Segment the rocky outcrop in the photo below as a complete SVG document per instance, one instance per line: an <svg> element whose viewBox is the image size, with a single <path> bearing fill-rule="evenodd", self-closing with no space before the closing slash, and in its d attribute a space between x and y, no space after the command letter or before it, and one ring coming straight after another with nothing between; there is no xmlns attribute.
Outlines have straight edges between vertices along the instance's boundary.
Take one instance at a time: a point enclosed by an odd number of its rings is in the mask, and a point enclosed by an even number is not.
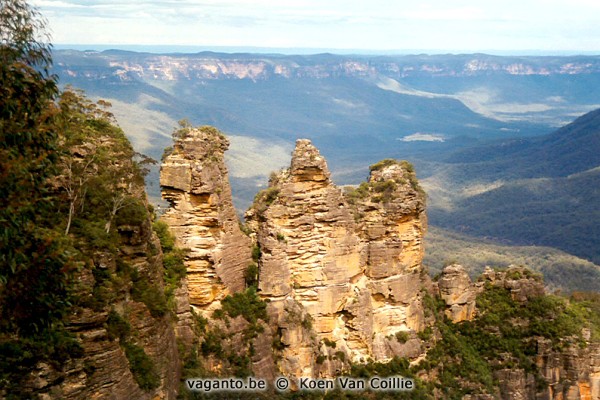
<svg viewBox="0 0 600 400"><path fill-rule="evenodd" d="M531 298L537 297L545 294L545 291L542 276L522 266L511 265L504 270L493 270L487 266L482 275L482 282L478 282L478 287L482 287L482 283L488 282L495 286L504 288L509 290L513 299L520 302L524 302Z"/></svg>
<svg viewBox="0 0 600 400"><path fill-rule="evenodd" d="M359 362L367 359L386 360L398 354L416 357L420 352L420 346L400 344L394 335L400 331L421 331L424 327L423 309L421 304L422 272L422 239L426 226L423 195L415 184L414 177L400 163L394 162L373 170L369 181L359 195L348 197L331 182L327 163L309 140L297 140L290 167L272 178L269 188L258 194L255 203L247 214L249 225L256 233L257 244L261 250L259 284L260 295L270 300L270 307L277 321L286 320L282 316L297 315L280 327L282 332L283 356L280 366L284 373L299 376L323 375L331 376L341 369L340 358ZM310 330L320 344L316 350L311 344ZM309 324L305 319L309 315L311 330L306 329ZM334 347L336 356L330 355Z"/></svg>
<svg viewBox="0 0 600 400"><path fill-rule="evenodd" d="M472 282L463 266L456 264L452 264L444 268L437 283L437 292L446 305L445 313L448 318L456 323L467 320L472 320L476 315L476 296L484 290L486 283L491 285L509 290L513 299L520 302L524 302L528 300L545 294L544 285L541 276L524 267L512 265L504 270L494 270L487 266L477 282Z"/></svg>
<svg viewBox="0 0 600 400"><path fill-rule="evenodd" d="M447 307L445 311L446 316L456 323L459 322L473 319L475 312L475 303L477 291L470 279L464 267L455 264L447 266L443 269L442 274L438 282L440 296L444 301Z"/></svg>
<svg viewBox="0 0 600 400"><path fill-rule="evenodd" d="M519 368L500 368L493 373L498 382L498 398L505 400L527 399L566 400L600 399L600 346L596 341L592 341L589 329L585 328L581 338L575 341L570 338L562 338L562 344L558 347L551 340L538 336L526 339L535 341L535 353L532 357L532 362L538 374ZM440 296L446 306L444 313L453 322L469 321L477 318L476 297L492 287L506 289L515 302L523 304L546 294L541 276L524 267L512 265L505 269L497 270L487 267L477 282L472 282L461 265L454 264L444 268L437 284ZM503 321L503 323L515 323L515 321Z"/></svg>
<svg viewBox="0 0 600 400"><path fill-rule="evenodd" d="M552 348L552 344L548 340L538 339L538 351L535 357L535 363L542 378L541 383L536 383L534 375L521 369L504 369L496 371L495 375L499 382L500 398L504 400L529 399L564 400L589 400L600 399L600 345L596 343L588 344L584 346L572 345L558 351Z"/></svg>
<svg viewBox="0 0 600 400"><path fill-rule="evenodd" d="M181 130L171 153L162 161L160 182L163 196L172 206L162 217L176 237L176 243L179 247L189 249L186 260L187 272L187 286L181 294L185 296L186 289L189 304L199 310L210 310L215 308L220 300L230 293L242 290L245 286L244 272L251 260L250 253L250 239L241 232L233 204L227 172L222 155L230 143L216 128L204 127L197 129L185 128Z"/></svg>
<svg viewBox="0 0 600 400"><path fill-rule="evenodd" d="M189 248L187 285L180 289L180 296L210 319L211 332L220 338L217 350L206 347L204 367L215 373L230 373L240 367L249 368L254 375L271 379L279 374L291 377L333 377L347 369L350 363L363 363L370 359L385 362L396 356L427 364L427 351L443 340L444 322L432 327L438 307L434 298L425 295L440 295L444 314L456 324L477 320L476 298L491 287L504 288L518 309L544 293L542 278L523 267L512 266L504 270L487 269L479 280L472 282L463 267L455 264L446 267L438 281L432 284L422 267L423 237L426 230L425 199L410 164L386 159L372 166L368 181L355 188L340 189L332 183L327 163L310 141L298 139L289 168L272 175L267 189L257 194L253 205L246 214L249 237L242 234L235 218L222 157L228 143L215 129L187 129L177 141L173 151L163 162L161 182L164 196L173 205L163 218L176 234L179 246ZM587 339L584 348L567 339L563 349L534 335L536 353L525 371L509 353L499 354L491 373L498 383L474 393L470 398L531 399L595 399L600 391L600 365L598 345ZM224 296L245 288L244 271L253 258L258 264L257 294L266 302L266 314L256 324L239 316L215 320L212 311L218 308ZM433 365L423 376L435 381L442 370ZM182 298L177 314L185 317L188 306ZM179 324L177 332L183 337L189 325ZM457 360L445 359L449 365ZM514 323L527 324L524 319Z"/></svg>

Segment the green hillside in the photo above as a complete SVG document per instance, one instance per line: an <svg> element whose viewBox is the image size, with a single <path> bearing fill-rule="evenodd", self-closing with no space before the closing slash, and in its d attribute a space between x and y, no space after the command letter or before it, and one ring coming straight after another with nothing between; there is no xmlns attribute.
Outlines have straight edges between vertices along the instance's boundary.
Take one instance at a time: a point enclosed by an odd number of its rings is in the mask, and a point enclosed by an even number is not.
<svg viewBox="0 0 600 400"><path fill-rule="evenodd" d="M475 236L492 238L514 244L550 246L590 260L596 263L600 263L600 227L598 223L600 219L600 140L600 110L589 113L551 134L528 140L514 140L455 154L451 159L452 164L438 164L438 169L427 179L425 185L436 195L429 210L432 224Z"/></svg>
<svg viewBox="0 0 600 400"><path fill-rule="evenodd" d="M441 272L445 265L456 262L467 268L472 280L480 275L486 266L502 268L512 265L525 265L543 275L545 284L552 290L560 289L564 294L576 291L600 291L600 266L588 261L550 247L536 246L515 246L499 244L495 242L461 234L435 227L430 227L426 236L424 264L428 267L430 274L434 276Z"/></svg>

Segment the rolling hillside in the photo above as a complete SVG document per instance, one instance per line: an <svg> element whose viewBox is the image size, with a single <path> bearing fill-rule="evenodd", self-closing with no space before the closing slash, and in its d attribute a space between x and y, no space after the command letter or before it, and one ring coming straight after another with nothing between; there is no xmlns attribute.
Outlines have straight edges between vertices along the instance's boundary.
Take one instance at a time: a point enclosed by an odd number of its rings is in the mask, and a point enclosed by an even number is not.
<svg viewBox="0 0 600 400"><path fill-rule="evenodd" d="M434 201L430 213L432 224L482 237L492 238L514 244L533 244L554 247L598 263L600 259L600 209L600 109L589 113L551 134L531 139L512 140L457 153L450 157L451 162L442 173L429 177L425 183L445 201Z"/></svg>

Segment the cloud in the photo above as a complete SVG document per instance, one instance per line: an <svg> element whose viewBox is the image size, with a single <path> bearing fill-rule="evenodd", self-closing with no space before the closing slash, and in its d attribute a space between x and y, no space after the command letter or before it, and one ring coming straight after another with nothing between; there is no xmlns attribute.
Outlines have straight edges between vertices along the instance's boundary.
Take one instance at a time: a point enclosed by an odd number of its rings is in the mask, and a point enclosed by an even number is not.
<svg viewBox="0 0 600 400"><path fill-rule="evenodd" d="M156 0L128 1L105 0L32 0L50 20L56 43L118 43L141 44L230 45L234 46L393 49L488 50L550 49L554 48L598 50L600 39L600 26L595 22L600 2L589 0L573 0L577 5L559 0L506 0L502 2L485 2L470 0L408 2L395 0L375 0L356 2L344 0Z"/></svg>

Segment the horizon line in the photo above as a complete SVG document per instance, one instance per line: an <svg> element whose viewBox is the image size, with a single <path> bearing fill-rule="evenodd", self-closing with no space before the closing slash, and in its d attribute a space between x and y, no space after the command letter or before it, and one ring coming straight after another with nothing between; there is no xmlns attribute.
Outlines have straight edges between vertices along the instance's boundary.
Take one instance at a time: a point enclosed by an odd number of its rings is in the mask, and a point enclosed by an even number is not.
<svg viewBox="0 0 600 400"><path fill-rule="evenodd" d="M231 46L187 45L155 44L94 44L56 43L52 46L58 50L97 51L115 50L139 52L158 53L164 52L169 53L195 53L209 51L227 53L249 53L295 55L312 55L328 53L339 55L419 55L423 54L430 55L454 55L481 54L501 56L587 56L600 55L600 51L564 50L500 50L496 49L478 50L472 50L420 49L366 49L332 48L292 47Z"/></svg>

